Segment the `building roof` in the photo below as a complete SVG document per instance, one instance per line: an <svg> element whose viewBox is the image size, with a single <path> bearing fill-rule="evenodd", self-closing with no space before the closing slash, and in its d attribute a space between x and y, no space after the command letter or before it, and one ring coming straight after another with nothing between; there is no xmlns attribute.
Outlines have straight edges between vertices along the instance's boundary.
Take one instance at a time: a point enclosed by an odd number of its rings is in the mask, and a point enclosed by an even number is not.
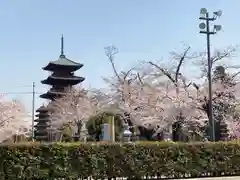
<svg viewBox="0 0 240 180"><path fill-rule="evenodd" d="M41 112L48 112L48 110L45 106L41 106L40 108L35 111L40 113Z"/></svg>
<svg viewBox="0 0 240 180"><path fill-rule="evenodd" d="M41 122L39 123L44 122L49 122L50 120L50 118L49 117L39 118L39 116L37 116L38 118L33 121L36 122Z"/></svg>
<svg viewBox="0 0 240 180"><path fill-rule="evenodd" d="M45 93L40 95L40 98L53 100L54 99L57 97L62 97L63 94L60 93L56 94L58 93L52 93L48 91L48 92ZM46 107L48 108L49 111L50 109L50 107Z"/></svg>
<svg viewBox="0 0 240 180"><path fill-rule="evenodd" d="M61 54L58 59L58 60L50 62L50 63L58 65L71 66L82 66L82 64L75 62L67 58L66 57L64 54Z"/></svg>
<svg viewBox="0 0 240 180"><path fill-rule="evenodd" d="M79 69L83 66L83 64L75 62L67 58L66 57L64 54L61 54L58 59L59 60L49 62L47 66L43 67L43 70L52 71L53 71L58 68L67 68L71 71L75 71Z"/></svg>
<svg viewBox="0 0 240 180"><path fill-rule="evenodd" d="M84 77L72 76L66 77L62 77L51 75L46 79L41 81L42 84L46 84L50 85L57 84L75 85L84 81L85 79Z"/></svg>
<svg viewBox="0 0 240 180"><path fill-rule="evenodd" d="M74 71L78 70L79 69L83 66L83 64L75 62L67 58L64 54L64 49L63 51L64 44L63 35L61 38L61 53L58 59L59 60L49 62L48 65L43 68L44 70L53 71L57 68L69 68L69 70Z"/></svg>
<svg viewBox="0 0 240 180"><path fill-rule="evenodd" d="M45 123L43 124L42 125L39 121L36 125L34 125L35 128L39 128L50 127L50 125Z"/></svg>

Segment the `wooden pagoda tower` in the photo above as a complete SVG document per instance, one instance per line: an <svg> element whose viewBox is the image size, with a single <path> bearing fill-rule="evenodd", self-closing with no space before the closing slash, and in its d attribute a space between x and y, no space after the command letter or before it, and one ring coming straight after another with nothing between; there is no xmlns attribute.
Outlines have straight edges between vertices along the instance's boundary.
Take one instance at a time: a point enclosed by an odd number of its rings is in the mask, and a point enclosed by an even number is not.
<svg viewBox="0 0 240 180"><path fill-rule="evenodd" d="M36 115L36 117L39 117L33 121L37 122L38 123L34 126L35 128L34 135L35 140L40 141L48 141L48 130L50 118L49 119L48 109L46 107L42 106L37 110L35 111L39 114Z"/></svg>
<svg viewBox="0 0 240 180"><path fill-rule="evenodd" d="M86 79L83 77L79 77L74 75L74 72L78 70L82 67L83 67L83 64L78 63L71 60L66 57L64 53L64 39L62 35L61 40L61 53L58 59L59 60L49 62L47 66L43 67L43 71L44 70L52 72L50 76L46 79L40 82L43 84L50 85L51 87L48 92L45 93L39 96L42 98L54 101L54 99L62 97L71 87L80 83L84 81ZM51 109L51 101L50 104L46 107L41 107L35 112L38 112L38 119L34 120L38 123L35 127L35 136L36 140L41 139L46 141L49 139L46 139L46 134L43 135L44 130L48 131L47 130L50 119L48 114Z"/></svg>
<svg viewBox="0 0 240 180"><path fill-rule="evenodd" d="M79 77L74 75L74 72L78 70L82 67L83 67L83 64L78 63L71 60L67 58L64 54L64 40L62 35L61 40L61 53L58 59L58 60L50 62L48 65L43 68L43 70L49 71L53 73L46 79L40 82L43 84L50 85L53 87L46 93L39 96L42 98L49 99L49 100L53 100L56 98L60 97L65 94L68 89L74 85L76 85L84 81L86 79L83 77Z"/></svg>

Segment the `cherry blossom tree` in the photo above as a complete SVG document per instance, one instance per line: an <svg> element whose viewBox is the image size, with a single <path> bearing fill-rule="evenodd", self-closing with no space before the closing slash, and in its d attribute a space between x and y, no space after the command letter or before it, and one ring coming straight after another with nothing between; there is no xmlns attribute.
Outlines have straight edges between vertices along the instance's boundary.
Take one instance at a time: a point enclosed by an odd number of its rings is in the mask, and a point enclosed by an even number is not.
<svg viewBox="0 0 240 180"><path fill-rule="evenodd" d="M1 142L5 141L10 138L14 135L20 135L28 133L31 128L31 121L29 117L28 119L28 115L24 106L22 103L16 100L6 100L5 101L4 96L1 95L0 100L0 142Z"/></svg>
<svg viewBox="0 0 240 180"><path fill-rule="evenodd" d="M111 95L107 95L112 99L113 103L117 104L117 108L129 115L132 121L135 126L143 126L148 128L159 129L155 132L159 132L169 128L176 120L177 114L179 114L179 109L181 109L181 113L185 112L189 114L189 107L194 108L193 104L188 91L185 90L191 85L187 84L184 78L180 73L181 66L187 56L188 48L179 59L179 63L175 70L174 75L167 69L162 68L153 62L149 62L150 66L146 68L133 68L125 72L117 72L114 61L114 56L117 52L116 48L111 46L107 48L107 52L106 53L113 69L114 77L104 79L109 86ZM196 118L198 114L191 114ZM197 111L193 110L192 113ZM186 102L188 98L189 102Z"/></svg>
<svg viewBox="0 0 240 180"><path fill-rule="evenodd" d="M65 126L69 126L73 132L76 132L81 138L85 138L87 133L87 131L85 125L87 120L92 116L97 113L97 104L95 100L90 96L89 95L88 91L81 89L76 89L76 88L68 91L65 96L62 97L53 101L50 105L52 109L52 113L50 114L51 120L51 127L56 130L60 130Z"/></svg>
<svg viewBox="0 0 240 180"><path fill-rule="evenodd" d="M103 95L107 100L108 104L114 104L116 109L122 112L126 112L135 126L143 126L150 129L154 128L156 133L171 129L172 125L180 121L181 121L181 132L188 136L195 134L203 136L202 126L208 118L208 108L204 107L208 101L207 87L205 83L198 85L194 83L195 79L186 75L183 70L189 63L201 72L201 78L206 78L206 64L205 53L196 53L189 55L190 47L188 47L181 53L170 53L172 54L170 66L166 66L166 61L161 63L156 63L152 61L142 63L143 66L132 68L127 71L118 71L115 65L114 59L118 51L113 45L105 49L108 58L113 70L114 76L109 78L104 78L105 82L109 85L108 92ZM225 51L217 51L212 57L212 67L215 67L220 63L231 56L236 50L235 48L229 48ZM224 64L225 69L235 69L238 67L228 64ZM239 73L237 72L231 76L236 78ZM198 60L198 64L192 64L196 59ZM214 85L217 86L216 81Z"/></svg>
<svg viewBox="0 0 240 180"><path fill-rule="evenodd" d="M153 66L156 69L152 69L153 73L155 70L156 77L163 74L168 78L172 90L168 94L170 98L164 99L167 100L167 108L162 108L170 110L166 113L166 117L175 117L179 118L182 116L184 117L184 123L182 127L186 130L183 132L198 132L202 134L201 128L205 118L205 121L208 117L208 98L207 87L205 83L201 86L194 83L194 78L187 79L183 72L181 70L185 63L187 59L191 59L193 62L195 59L199 60L197 68L201 69L201 78L205 78L205 82L207 79L207 63L205 53L200 53L189 56L188 52L190 48L186 48L186 49L182 54L178 54L174 53L172 59L177 61L176 66L173 62L173 66L167 68L163 68L165 64L157 64L150 61L149 64ZM240 72L235 72L231 74L231 78L225 74L224 78L213 81L214 105L215 103L214 114L215 117L225 116L226 123L232 123L234 117L236 120L236 114L234 111L235 106L239 103L234 94L237 89L232 87L233 82ZM211 59L212 64L211 65L215 68L220 67L219 64L223 64L222 65L224 69L235 69L239 67L231 63L227 63L223 60L227 59L228 61L236 50L236 47L230 47L225 50L215 52ZM223 101L227 102L231 101L231 105L225 103L226 107L222 107ZM219 109L223 109L220 113ZM189 83L186 83L188 79ZM196 130L196 124L198 128ZM226 96L228 100L226 101ZM178 114L182 115L180 116L176 114ZM231 116L232 118L228 117Z"/></svg>
<svg viewBox="0 0 240 180"><path fill-rule="evenodd" d="M239 93L240 91L239 86L239 82L236 73L226 72L225 68L222 66L217 66L215 72L214 70L213 79L213 99L212 97L213 103L213 115L215 122L215 132L216 140L222 140L227 139L228 135L233 136L239 127L238 125L239 123L240 114L238 110L237 109L239 105ZM202 101L202 105L203 109L206 113L208 116L208 101L206 97L208 87L204 86L203 86L201 94L204 99Z"/></svg>
<svg viewBox="0 0 240 180"><path fill-rule="evenodd" d="M240 66L235 63L234 62L233 60L237 53L239 48L238 46L230 46L223 49L215 49L212 54L211 57L211 61L212 73L216 68L217 66L221 66L226 70L232 70L239 69ZM203 78L203 80L207 80L208 76L208 66L207 53L205 52L200 52L195 58L193 61L193 65L195 65L200 71L200 76L196 77L199 78ZM238 75L239 74L238 71L235 75L234 76Z"/></svg>
<svg viewBox="0 0 240 180"><path fill-rule="evenodd" d="M153 101L151 101L156 93L155 94L154 89L151 89L150 85L144 87L140 80L139 75L134 67L126 71L118 71L115 65L115 56L118 52L117 48L113 46L110 46L105 48L106 55L112 67L113 73L113 77L104 78L104 80L108 86L107 90L102 90L98 93L98 97L101 97L106 100L100 102L105 102L104 107L105 111L109 111L117 114L121 114L123 122L131 126L132 131L137 128L142 127L146 130L147 122L149 119L151 112L146 113L144 104L147 103L152 107L160 110L162 108L156 107L158 102L155 102L155 106L153 106ZM143 78L140 79L143 80Z"/></svg>
<svg viewBox="0 0 240 180"><path fill-rule="evenodd" d="M215 50L211 58L211 63L213 76L212 83L213 89L212 87L213 93L213 116L215 120L216 132L216 136L217 140L224 140L219 137L226 138L227 134L223 129L225 135L221 135L221 126L225 126L225 123L231 135L232 133L237 131L233 127L237 128L238 120L239 119L236 113L235 108L239 102L239 76L240 71L238 71L239 66L234 65L234 61L231 61L235 55L237 51L238 47L232 47L232 46L222 50ZM203 79L203 84L199 85L194 85L201 95L201 97L199 100L201 107L209 117L208 102L208 82L207 61L204 53L199 60L199 57L195 63L201 71L201 75L202 76L198 77Z"/></svg>
<svg viewBox="0 0 240 180"><path fill-rule="evenodd" d="M166 119L168 119L170 131L172 134L171 130L176 131L178 130L175 128L172 129L172 125L178 124L179 128L178 128L181 132L189 137L191 134L195 133L199 136L201 133L200 128L203 124L203 120L206 116L199 108L198 97L199 99L199 94L193 87L194 83L183 74L182 69L187 60L191 59L191 60L197 57L196 55L189 55L190 47L187 47L181 54L171 53L173 62L171 66L166 67L165 63L155 63L149 60L150 67L155 74L156 81L162 83L162 75L166 78L163 85L167 87L166 93L167 91L167 97L162 102L162 107L164 110L162 116Z"/></svg>
<svg viewBox="0 0 240 180"><path fill-rule="evenodd" d="M103 79L107 84L108 86L107 91L102 91L99 93L100 97L107 99L107 101L105 101L106 108L114 107L115 108L111 110L120 111L116 113L121 113L126 112L130 113L136 108L134 103L133 101L134 97L137 94L132 92L136 90L133 85L133 81L135 81L137 77L135 72L134 74L134 69L129 69L129 70L125 72L125 71L118 72L115 65L114 58L117 53L118 53L118 49L114 46L110 46L105 48L106 56L107 56L110 63L111 64L114 75L113 77L107 78L103 78Z"/></svg>

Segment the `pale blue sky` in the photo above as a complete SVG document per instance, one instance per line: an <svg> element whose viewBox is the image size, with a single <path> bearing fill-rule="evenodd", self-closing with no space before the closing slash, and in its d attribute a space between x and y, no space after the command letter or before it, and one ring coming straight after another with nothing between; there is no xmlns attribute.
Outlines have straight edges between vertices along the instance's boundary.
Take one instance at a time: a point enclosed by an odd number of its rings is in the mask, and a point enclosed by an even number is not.
<svg viewBox="0 0 240 180"><path fill-rule="evenodd" d="M86 77L84 84L85 86L100 87L102 84L101 76L111 75L111 70L104 53L104 47L113 44L119 48L120 52L116 60L119 68L125 68L134 64L139 60L156 60L162 57L167 57L168 52L175 50L181 50L184 44L191 45L194 51L201 51L205 50L205 37L198 33L199 15L199 9L203 7L207 8L210 12L221 9L224 15L216 23L223 24L223 31L212 37L212 44L217 48L240 44L240 25L239 21L240 17L239 13L240 1L236 0L143 0L41 0L2 0L0 3L0 20L1 24L0 43L0 52L1 68L0 73L1 81L0 92L4 93L11 92L27 92L31 91L31 85L34 80L36 83L36 92L43 92L47 91L48 87L40 84L40 81L47 77L48 73L40 69L47 64L50 60L56 60L60 53L60 37L63 32L65 39L65 54L72 60L83 63L84 67L76 74ZM29 108L31 105L31 94L26 95L22 94L9 94L8 97L20 98ZM38 107L42 101L37 97L36 107Z"/></svg>

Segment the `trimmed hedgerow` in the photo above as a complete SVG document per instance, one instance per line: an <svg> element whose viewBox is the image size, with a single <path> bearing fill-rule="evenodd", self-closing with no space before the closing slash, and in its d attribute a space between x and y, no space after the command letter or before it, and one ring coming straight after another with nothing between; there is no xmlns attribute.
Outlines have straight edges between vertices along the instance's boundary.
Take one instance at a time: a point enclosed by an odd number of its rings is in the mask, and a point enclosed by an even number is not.
<svg viewBox="0 0 240 180"><path fill-rule="evenodd" d="M117 177L140 178L144 176L155 176L176 177L190 176L194 177L207 176L236 175L240 175L240 144L234 142L224 143L203 143L187 144L152 142L137 142L139 143L117 144L103 143L69 144L26 144L0 145L0 179L49 179L58 178L73 179L91 177L98 179Z"/></svg>

